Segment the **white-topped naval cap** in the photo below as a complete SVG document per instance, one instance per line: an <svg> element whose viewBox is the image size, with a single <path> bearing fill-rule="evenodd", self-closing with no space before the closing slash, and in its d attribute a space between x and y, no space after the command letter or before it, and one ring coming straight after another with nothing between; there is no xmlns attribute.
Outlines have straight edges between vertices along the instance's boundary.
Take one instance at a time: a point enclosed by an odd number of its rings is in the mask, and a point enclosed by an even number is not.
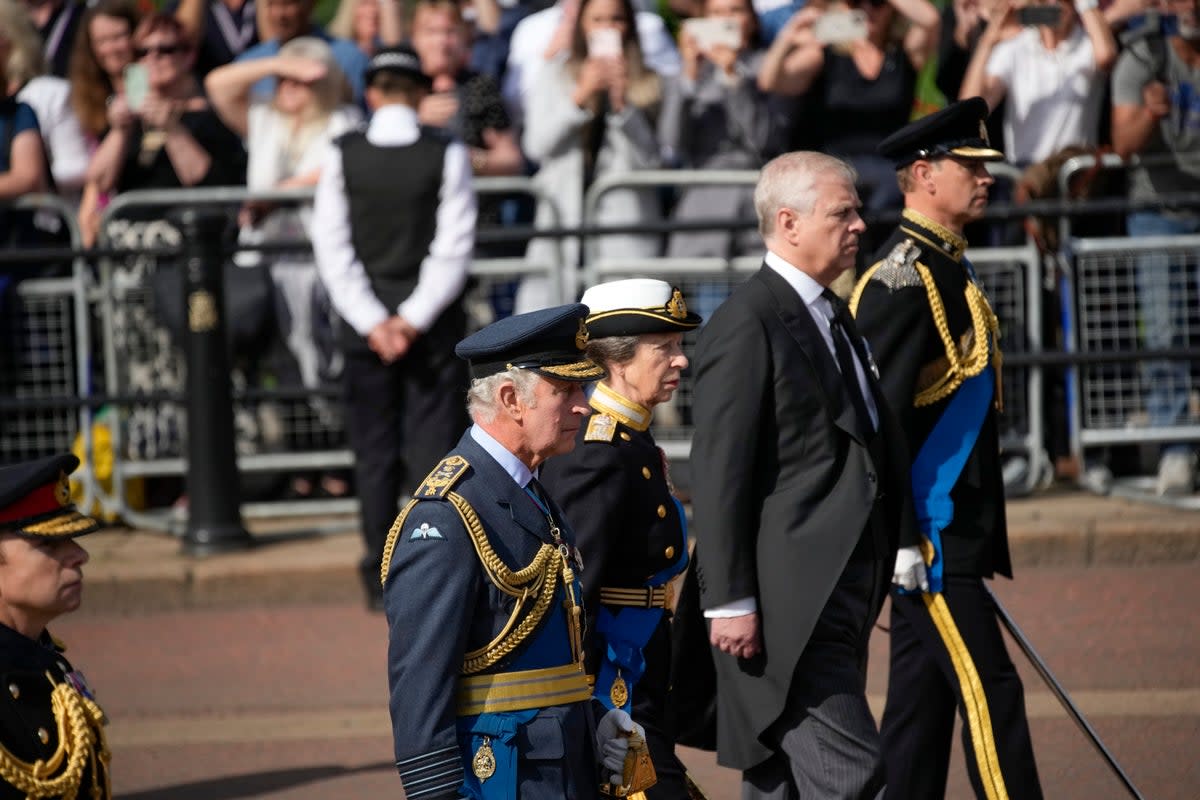
<svg viewBox="0 0 1200 800"><path fill-rule="evenodd" d="M647 278L633 278L600 283L586 290L581 301L589 307L588 327L593 337L632 335L647 333L680 331L697 327L701 321L700 316L689 312L681 292L666 281Z"/></svg>

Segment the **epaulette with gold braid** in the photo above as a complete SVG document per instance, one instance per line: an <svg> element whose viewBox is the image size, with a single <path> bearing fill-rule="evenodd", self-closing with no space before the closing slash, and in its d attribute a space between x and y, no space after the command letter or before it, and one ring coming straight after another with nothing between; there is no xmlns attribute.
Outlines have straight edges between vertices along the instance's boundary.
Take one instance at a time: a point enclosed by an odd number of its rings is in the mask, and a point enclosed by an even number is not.
<svg viewBox="0 0 1200 800"><path fill-rule="evenodd" d="M893 291L898 289L923 285L916 266L920 254L920 250L912 239L906 238L897 244L879 264L871 277Z"/></svg>
<svg viewBox="0 0 1200 800"><path fill-rule="evenodd" d="M600 413L593 413L589 418L588 426L584 436L584 442L611 442L615 436L617 425L616 419L606 414Z"/></svg>
<svg viewBox="0 0 1200 800"><path fill-rule="evenodd" d="M445 458L432 470L414 494L414 499L423 499L444 498L461 478L470 466L467 460L461 455L453 455Z"/></svg>

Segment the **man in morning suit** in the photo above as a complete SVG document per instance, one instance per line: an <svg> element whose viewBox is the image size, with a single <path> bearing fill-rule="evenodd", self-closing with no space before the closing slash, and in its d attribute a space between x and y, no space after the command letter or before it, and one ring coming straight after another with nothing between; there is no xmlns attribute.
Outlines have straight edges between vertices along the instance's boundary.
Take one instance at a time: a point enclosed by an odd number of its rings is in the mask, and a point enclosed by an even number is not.
<svg viewBox="0 0 1200 800"><path fill-rule="evenodd" d="M882 258L862 276L850 301L860 329L877 356L884 393L904 424L912 459L911 482L920 536L901 542L893 579L889 688L882 724L889 798L939 798L944 796L956 708L962 718L963 744L971 783L979 799L1042 797L1024 708L1022 683L1004 647L993 602L981 579L999 574L1011 577L996 418L1001 405L998 322L965 254L964 225L981 217L992 181L985 162L1004 158L988 143L985 122L989 109L980 97L955 103L900 130L880 144L880 153L895 162L906 205L900 225L882 250Z"/></svg>
<svg viewBox="0 0 1200 800"><path fill-rule="evenodd" d="M898 536L912 525L902 437L877 386L872 360L842 301L826 287L854 263L863 229L853 170L842 161L819 153L800 152L782 155L765 166L755 192L755 206L768 252L762 269L733 292L702 331L696 353L694 466L697 582L716 654L718 762L743 771L743 798L876 798L885 781L878 732L864 696L868 638L887 592Z"/></svg>
<svg viewBox="0 0 1200 800"><path fill-rule="evenodd" d="M468 410L475 423L426 479L393 524L385 545L382 571L384 604L389 627L388 675L396 761L407 800L467 797L488 800L585 800L598 797L601 778L621 786L629 733L644 734L621 709L604 712L594 703L584 661L579 555L561 510L538 485L537 474L545 459L571 450L588 409L581 383L602 377L605 371L585 357L587 306L572 304L506 318L459 342L455 352L470 363Z"/></svg>

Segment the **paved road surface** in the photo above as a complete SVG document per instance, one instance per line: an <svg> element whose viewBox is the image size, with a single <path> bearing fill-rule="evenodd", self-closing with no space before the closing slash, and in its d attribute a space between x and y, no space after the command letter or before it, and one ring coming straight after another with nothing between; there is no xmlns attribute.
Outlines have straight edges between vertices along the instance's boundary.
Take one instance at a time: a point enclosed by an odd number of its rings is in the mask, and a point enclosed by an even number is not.
<svg viewBox="0 0 1200 800"><path fill-rule="evenodd" d="M383 619L350 604L240 610L178 611L127 616L82 613L59 621L52 630L70 645L69 654L86 672L109 716L115 793L126 800L230 800L255 797L294 800L401 796L391 760L385 677L386 628ZM1200 793L1200 563L1154 567L1025 569L1017 583L999 582L996 590L1147 798L1195 800ZM1057 800L1122 798L1124 793L1033 672L1021 663L1046 798ZM711 755L688 750L684 756L714 800L738 797L736 774L716 766ZM886 635L878 631L873 644L870 696L878 712L886 685ZM961 757L956 755L947 797L970 798Z"/></svg>

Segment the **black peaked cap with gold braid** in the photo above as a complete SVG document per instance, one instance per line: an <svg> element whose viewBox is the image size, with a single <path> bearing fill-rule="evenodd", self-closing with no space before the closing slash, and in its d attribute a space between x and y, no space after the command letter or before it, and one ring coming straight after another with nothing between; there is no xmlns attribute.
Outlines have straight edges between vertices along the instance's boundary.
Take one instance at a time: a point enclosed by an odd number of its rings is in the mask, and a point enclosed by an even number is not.
<svg viewBox="0 0 1200 800"><path fill-rule="evenodd" d="M526 369L553 379L577 382L590 382L605 376L606 371L583 354L590 336L586 321L589 309L586 305L574 303L512 316L493 323L459 342L455 349L456 356L469 362L471 378L478 379L514 368Z"/></svg>
<svg viewBox="0 0 1200 800"><path fill-rule="evenodd" d="M876 149L880 155L891 160L898 169L921 159L932 159L940 157L953 157L962 159L992 161L1004 159L1004 153L992 146L988 138L986 126L989 110L986 101L979 97L973 97L949 105L945 108L914 121L884 139Z"/></svg>
<svg viewBox="0 0 1200 800"><path fill-rule="evenodd" d="M72 503L68 475L79 466L79 459L71 454L62 454L0 468L0 532L9 532L29 537L48 538L69 538L93 532L99 528L96 521L78 512Z"/></svg>

